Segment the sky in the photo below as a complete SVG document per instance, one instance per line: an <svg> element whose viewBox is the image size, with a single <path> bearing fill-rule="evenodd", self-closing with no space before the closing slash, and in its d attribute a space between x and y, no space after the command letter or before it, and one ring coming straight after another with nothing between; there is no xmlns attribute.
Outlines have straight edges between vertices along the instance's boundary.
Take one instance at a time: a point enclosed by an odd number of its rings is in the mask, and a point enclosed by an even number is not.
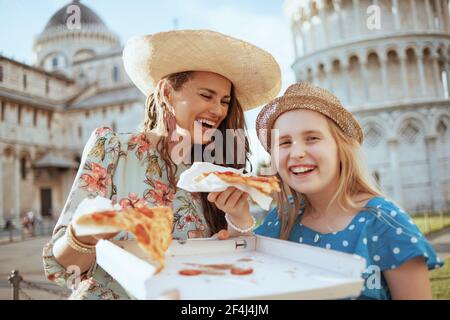
<svg viewBox="0 0 450 320"><path fill-rule="evenodd" d="M294 52L288 19L283 10L284 0L144 0L82 0L81 2L93 9L103 20L110 29L120 37L122 44L131 36L138 34L151 34L157 32L171 30L175 25L179 29L196 29L203 28L218 31L250 42L270 52L280 64L283 77L281 95L287 87L295 81L294 73L291 68L294 58ZM0 54L28 64L32 64L32 47L34 38L41 32L52 15L71 0L0 0ZM260 108L246 113L247 124L250 132L251 145L254 153L253 161L267 157L253 132L255 119Z"/></svg>

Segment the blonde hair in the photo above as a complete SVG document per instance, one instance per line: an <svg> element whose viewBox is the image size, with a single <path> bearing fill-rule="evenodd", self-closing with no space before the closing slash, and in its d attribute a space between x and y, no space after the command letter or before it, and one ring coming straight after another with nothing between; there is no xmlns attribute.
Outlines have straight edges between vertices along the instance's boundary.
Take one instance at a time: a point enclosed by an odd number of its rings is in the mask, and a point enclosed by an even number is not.
<svg viewBox="0 0 450 320"><path fill-rule="evenodd" d="M333 120L326 118L331 134L337 144L338 157L340 161L340 171L337 191L329 204L336 202L339 207L344 211L358 209L362 208L357 205L353 199L357 194L364 193L374 196L378 196L382 193L371 179L362 154L361 146L358 141L353 138L347 136ZM281 188L282 190L278 197L278 212L282 222L280 239L288 239L299 213L300 209L304 209L310 205L306 197L301 195L295 190L289 186L283 184ZM288 196L292 196L292 204L289 200ZM277 173L278 178L282 181L280 175ZM303 207L300 206L303 199Z"/></svg>
<svg viewBox="0 0 450 320"><path fill-rule="evenodd" d="M159 138L156 147L162 158L166 166L169 185L172 190L176 193L176 179L175 175L177 168L170 155L168 146L173 143L170 138L175 128L176 123L174 111L165 101L163 89L166 82L176 91L180 90L183 85L193 77L195 71L188 71L170 75L162 79L156 87L154 93L148 97L146 103L145 116L143 128L144 133L156 134ZM237 137L243 140L236 143L243 143L245 147L245 160L243 164L239 160L239 156L236 151L233 153L234 157L232 164L220 164L222 165L238 169L245 168L249 158L250 150L247 134L245 120L243 110L235 94L234 86L232 84L231 89L231 97L227 115L218 128L224 138L226 135L226 129L243 129L246 133L242 136ZM228 226L224 217L224 212L219 209L212 203L207 200L207 193L200 193L205 219L212 232L215 233ZM223 145L221 149L226 153L229 146L223 138ZM221 158L216 155L216 158Z"/></svg>

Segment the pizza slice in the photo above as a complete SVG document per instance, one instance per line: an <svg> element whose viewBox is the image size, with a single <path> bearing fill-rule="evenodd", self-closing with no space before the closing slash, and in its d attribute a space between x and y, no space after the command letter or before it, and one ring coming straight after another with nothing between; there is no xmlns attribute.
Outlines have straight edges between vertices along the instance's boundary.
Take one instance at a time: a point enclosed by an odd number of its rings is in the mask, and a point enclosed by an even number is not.
<svg viewBox="0 0 450 320"><path fill-rule="evenodd" d="M172 240L173 217L172 210L167 207L159 207L151 208L144 206L140 207L130 208L114 211L104 211L82 216L75 222L79 225L88 226L106 226L115 228L119 231L128 231L134 234L140 247L154 259L160 263L157 273L164 267L164 253L168 248Z"/></svg>
<svg viewBox="0 0 450 320"><path fill-rule="evenodd" d="M195 180L199 181L203 179L212 174L216 175L219 178L223 181L227 183L237 183L245 185L256 189L262 193L269 196L273 192L280 192L279 179L275 176L268 177L250 176L244 176L238 173L233 172L229 171L221 172L215 171L217 172L209 172L203 173Z"/></svg>

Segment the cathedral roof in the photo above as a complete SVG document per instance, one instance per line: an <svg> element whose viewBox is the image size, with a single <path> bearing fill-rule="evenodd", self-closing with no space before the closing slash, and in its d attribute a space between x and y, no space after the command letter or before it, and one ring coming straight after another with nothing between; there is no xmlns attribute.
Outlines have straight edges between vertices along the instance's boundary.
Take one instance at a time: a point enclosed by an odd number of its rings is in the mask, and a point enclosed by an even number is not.
<svg viewBox="0 0 450 320"><path fill-rule="evenodd" d="M102 20L94 11L85 5L76 0L74 0L57 11L50 19L46 25L45 30L48 30L53 28L64 27L66 26L67 20L73 14L74 10L67 10L72 5L77 5L80 9L81 25L95 25L107 28L105 24Z"/></svg>

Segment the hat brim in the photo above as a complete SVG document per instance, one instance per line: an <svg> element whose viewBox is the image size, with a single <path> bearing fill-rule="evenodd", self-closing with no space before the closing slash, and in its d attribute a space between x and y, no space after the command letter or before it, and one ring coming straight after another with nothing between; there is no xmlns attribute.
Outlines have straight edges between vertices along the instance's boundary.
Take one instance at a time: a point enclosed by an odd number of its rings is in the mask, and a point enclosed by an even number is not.
<svg viewBox="0 0 450 320"><path fill-rule="evenodd" d="M153 35L137 36L128 40L123 52L123 59L126 72L137 87L147 96L152 93L157 83L164 77L174 73L189 71L201 71L212 72L222 75L231 81L235 87L236 97L244 110L248 110L264 104L276 97L281 87L281 71L278 64L271 54L249 43L220 33L207 30L181 30L157 33Z"/></svg>
<svg viewBox="0 0 450 320"><path fill-rule="evenodd" d="M319 113L327 117L336 123L343 132L348 136L355 139L361 144L363 140L363 132L361 127L358 122L351 113L341 106L324 100L317 97L305 96L283 96L273 100L265 106L261 110L257 117L256 124L257 135L264 148L269 152L271 148L271 138L270 131L273 127L277 118L286 112L294 110L303 109L314 111Z"/></svg>

